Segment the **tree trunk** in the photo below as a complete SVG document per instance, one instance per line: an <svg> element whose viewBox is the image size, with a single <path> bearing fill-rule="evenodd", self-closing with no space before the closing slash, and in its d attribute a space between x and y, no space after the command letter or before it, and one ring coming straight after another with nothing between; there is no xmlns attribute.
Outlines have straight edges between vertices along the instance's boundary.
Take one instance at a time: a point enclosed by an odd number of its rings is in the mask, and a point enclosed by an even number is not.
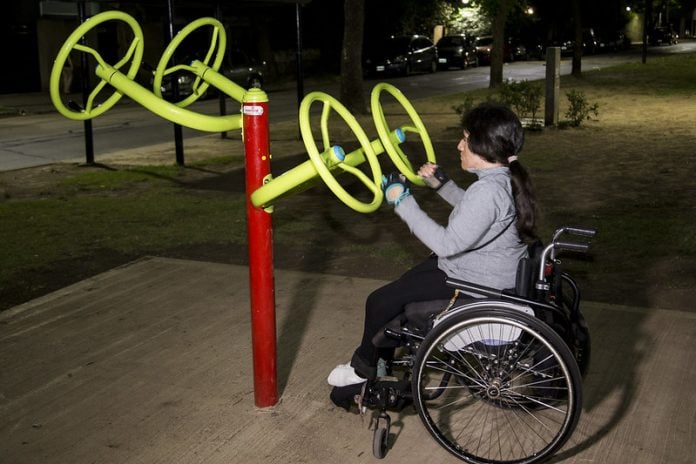
<svg viewBox="0 0 696 464"><path fill-rule="evenodd" d="M573 48L573 64L570 72L573 76L578 77L582 74L582 56L583 50L582 23L582 13L580 9L580 0L573 0L572 6L573 10L573 32L575 45Z"/></svg>
<svg viewBox="0 0 696 464"><path fill-rule="evenodd" d="M572 63L572 69L571 74L576 77L581 77L581 67L583 51L582 17L581 12L580 0L572 0L572 9L574 28L574 43L575 41Z"/></svg>
<svg viewBox="0 0 696 464"><path fill-rule="evenodd" d="M511 0L500 0L497 10L493 13L492 30L493 41L491 47L490 82L490 88L498 87L503 81L503 68L505 48L505 26L508 14L511 8Z"/></svg>
<svg viewBox="0 0 696 464"><path fill-rule="evenodd" d="M653 24L652 18L653 2L652 0L645 0L645 8L643 26L643 34L642 57L642 62L644 65L647 61L647 54L651 31Z"/></svg>
<svg viewBox="0 0 696 464"><path fill-rule="evenodd" d="M363 92L362 51L363 45L365 0L344 0L344 23L343 44L341 57L340 100L351 112L358 114L368 113Z"/></svg>

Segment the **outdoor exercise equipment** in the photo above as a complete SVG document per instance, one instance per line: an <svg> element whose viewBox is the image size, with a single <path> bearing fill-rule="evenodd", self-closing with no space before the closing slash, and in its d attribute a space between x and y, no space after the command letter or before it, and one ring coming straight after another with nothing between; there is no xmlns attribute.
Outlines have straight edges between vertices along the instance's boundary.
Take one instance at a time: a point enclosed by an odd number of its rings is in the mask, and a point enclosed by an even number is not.
<svg viewBox="0 0 696 464"><path fill-rule="evenodd" d="M52 102L58 111L67 118L77 120L92 119L102 114L114 106L124 94L159 116L175 123L202 131L213 132L222 132L242 128L242 115L213 116L201 114L182 107L192 103L195 99L185 100L176 105L162 99L133 80L138 72L142 59L144 44L142 31L136 20L124 13L117 11L108 11L96 15L81 25L70 35L61 48L54 63L51 75L50 90ZM62 101L60 91L60 71L73 50L89 54L97 63L94 73L101 79L91 93L85 107L78 110L69 108ZM127 52L116 65L109 65L98 52L92 48L79 43L82 38L99 25L108 21L120 21L129 25L134 37ZM217 20L210 18L204 18L195 24L196 28L216 23L213 41L225 45L224 30ZM203 67L207 68L204 63L195 62L188 66L166 68L168 60L160 59L161 74L183 69L194 71ZM97 103L96 99L107 84L115 88L115 92L102 103ZM241 100L246 91L233 82L228 81L226 87L234 89L227 92L236 95ZM181 40L174 43L174 47L166 49L171 55L174 50L192 30L188 30ZM126 74L120 71L130 60L131 64Z"/></svg>
<svg viewBox="0 0 696 464"><path fill-rule="evenodd" d="M226 35L224 27L219 21L213 18L201 18L190 23L181 30L168 45L162 55L154 73L153 86L153 91L158 97L162 98L161 90L163 78L168 75L172 75L184 71L188 71L196 75L191 94L175 104L181 107L186 107L204 95L209 85L198 73L199 66L205 66L217 72L223 62L226 43ZM180 64L167 68L180 44L195 31L206 26L210 26L212 30L210 47L203 61L196 61L196 69L192 65Z"/></svg>
<svg viewBox="0 0 696 464"><path fill-rule="evenodd" d="M382 171L376 156L386 151L400 171L415 183L422 185L401 147L407 132L419 134L429 161L435 162L435 155L425 127L410 103L396 88L388 84L380 84L373 90L371 104L379 139L370 140L354 116L337 100L323 92L312 92L302 100L299 117L301 134L310 159L276 178L270 175L270 157L268 118L268 98L261 89L245 90L218 72L224 56L226 37L224 27L215 18L202 18L187 25L167 46L154 73L152 92L134 81L142 61L144 42L141 28L131 16L119 11L108 11L92 17L76 29L67 39L57 55L51 75L50 89L53 103L62 116L76 120L92 119L112 108L122 96L126 95L160 117L181 125L207 132L223 132L241 128L245 152L248 236L255 402L260 408L277 404L277 376L271 206L280 198L301 190L321 178L340 200L358 212L367 213L377 210L384 199L381 187ZM82 109L63 104L60 92L60 72L72 51L86 53L96 61L95 73L100 79ZM125 55L114 65L109 64L96 50L81 43L91 30L106 21L121 21L129 27L133 37ZM211 85L241 103L241 114L213 116L198 113L185 108L202 96ZM211 27L211 43L203 60L195 60L188 64L169 65L177 49L193 32L205 27ZM191 95L173 103L163 100L161 93L162 82L168 76L173 77L182 72L191 72L195 77ZM340 146L331 143L329 132L329 117L336 112L357 138L360 148L346 154ZM413 125L389 129L380 101L382 91L390 93L406 110ZM358 178L371 194L371 201L361 201L346 191L334 177L341 173L348 173ZM310 122L311 107L315 103L323 104L319 126L323 148L317 147ZM116 90L104 102L98 103L97 98L108 84ZM356 167L365 163L370 168L369 176ZM120 71L129 64L127 71Z"/></svg>
<svg viewBox="0 0 696 464"><path fill-rule="evenodd" d="M399 89L388 83L378 83L371 92L371 105L373 120L380 139L369 141L356 119L342 104L332 97L322 92L312 92L303 99L299 115L301 134L310 159L278 177L272 179L252 194L251 201L255 206L262 207L268 206L278 199L290 193L296 192L319 175L336 196L347 205L358 212L367 213L375 211L381 203L383 198L380 186L381 182L381 171L376 156L386 151L396 167L402 173L414 184L423 186L424 184L401 147L409 132L419 135L428 161L435 163L436 159L431 140L421 119L412 105ZM330 144L328 121L332 110L339 114L359 140L361 148L346 154L340 146ZM381 97L384 91L393 96L406 111L413 125L390 128L384 115ZM348 172L358 177L373 195L372 202L362 202L351 195L335 180L334 172ZM323 151L319 150L312 134L310 119L311 105L316 102L323 102L320 123L320 128L323 145ZM367 160L372 171L372 180L368 179L363 173L354 168Z"/></svg>
<svg viewBox="0 0 696 464"><path fill-rule="evenodd" d="M342 202L358 212L367 213L375 211L382 204L383 196L380 186L382 171L376 156L384 151L379 141L370 141L355 117L336 99L322 92L312 92L303 99L299 112L299 116L301 135L310 159L276 178L270 179L267 183L252 194L251 201L255 206L268 206L279 198L292 192L319 176ZM358 139L361 148L348 154L340 146L331 144L328 128L329 117L332 110L340 116ZM368 189L372 195L372 202L362 202L347 192L337 181L333 173L336 170L349 173L357 177ZM316 102L323 103L320 126L324 150L319 149L313 136L310 121L311 105ZM371 179L355 167L367 161L372 175Z"/></svg>
<svg viewBox="0 0 696 464"><path fill-rule="evenodd" d="M394 97L406 111L415 126L406 126L396 129L403 131L399 138L402 143L405 139L405 133L410 132L418 134L424 147L428 161L435 163L436 159L431 140L421 119L411 104L401 91L389 83L378 83L371 92L371 108L376 129L384 147L397 168L414 184L424 186L423 180L419 177L403 151L395 140L385 118L383 108L380 99L382 92L386 91Z"/></svg>
<svg viewBox="0 0 696 464"><path fill-rule="evenodd" d="M128 15L115 11L108 11L93 17L88 21L80 25L66 40L55 59L50 78L50 93L52 101L57 110L65 117L76 120L83 120L95 118L112 108L120 99L124 95L116 89L112 95L99 105L95 106L95 98L108 83L108 79L102 78L90 94L85 108L80 111L68 108L60 97L60 81L61 73L72 51L76 50L93 56L100 65L116 71L131 61L130 67L125 75L128 79L132 79L136 76L142 61L144 42L142 30L136 20ZM108 21L121 21L130 27L133 37L132 41L125 56L116 64L112 67L107 65L98 53L93 49L79 43L84 36L97 26Z"/></svg>

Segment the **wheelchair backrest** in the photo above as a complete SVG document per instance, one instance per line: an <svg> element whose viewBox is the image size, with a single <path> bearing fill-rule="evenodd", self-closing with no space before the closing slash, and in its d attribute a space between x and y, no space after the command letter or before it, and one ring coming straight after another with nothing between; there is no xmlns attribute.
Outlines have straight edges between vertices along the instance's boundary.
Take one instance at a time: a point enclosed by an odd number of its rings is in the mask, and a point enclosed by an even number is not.
<svg viewBox="0 0 696 464"><path fill-rule="evenodd" d="M542 242L538 240L528 246L528 257L521 259L518 263L516 278L515 293L520 296L532 299L536 299L536 293L534 284L537 278L536 271L539 266L539 262L544 247Z"/></svg>

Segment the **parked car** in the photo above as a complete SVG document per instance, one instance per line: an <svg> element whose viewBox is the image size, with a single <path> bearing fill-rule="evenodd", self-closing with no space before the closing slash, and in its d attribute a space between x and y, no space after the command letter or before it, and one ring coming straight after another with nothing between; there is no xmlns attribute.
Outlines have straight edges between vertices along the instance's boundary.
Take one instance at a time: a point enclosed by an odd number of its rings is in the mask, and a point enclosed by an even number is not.
<svg viewBox="0 0 696 464"><path fill-rule="evenodd" d="M522 59L533 60L540 60L544 58L545 52L545 42L542 38L530 33L522 37L509 39L512 41L520 44L524 47L525 57Z"/></svg>
<svg viewBox="0 0 696 464"><path fill-rule="evenodd" d="M582 55L592 55L597 53L601 51L601 45L598 37L592 28L586 28L582 30Z"/></svg>
<svg viewBox="0 0 696 464"><path fill-rule="evenodd" d="M476 67L479 63L475 45L472 40L463 35L451 35L444 36L438 41L436 46L438 55L438 63L441 68L446 69L450 67L458 67L464 69L471 66Z"/></svg>
<svg viewBox="0 0 696 464"><path fill-rule="evenodd" d="M613 52L628 49L631 47L631 41L627 37L623 31L614 31L598 36L599 52Z"/></svg>
<svg viewBox="0 0 696 464"><path fill-rule="evenodd" d="M404 75L409 75L414 72L436 72L438 65L438 57L437 50L432 41L428 37L417 35L392 37L383 43L365 52L366 57L364 71L369 75L399 74Z"/></svg>
<svg viewBox="0 0 696 464"><path fill-rule="evenodd" d="M669 27L656 27L649 35L649 45L672 45L678 43L678 35Z"/></svg>
<svg viewBox="0 0 696 464"><path fill-rule="evenodd" d="M556 47L560 48L561 56L573 56L575 48L575 42L570 39L562 39L558 40L554 40L548 43L544 48L544 56L546 51L550 47Z"/></svg>
<svg viewBox="0 0 696 464"><path fill-rule="evenodd" d="M246 89L255 88L262 88L265 81L266 63L254 60L241 50L235 49L231 49L227 54L220 71L224 75L229 79Z"/></svg>
<svg viewBox="0 0 696 464"><path fill-rule="evenodd" d="M245 89L256 88L262 88L265 82L266 62L258 62L249 58L242 50L234 49L228 51L218 72L222 74ZM192 94L195 75L189 71L181 70L162 77L160 88L163 98L168 101L174 101L172 84L176 78L178 85L178 102ZM137 82L146 88L152 89L154 79L155 67L144 61L136 78ZM209 86L202 98L210 98L219 94L216 88ZM193 55L188 55L180 62L188 63L200 57Z"/></svg>
<svg viewBox="0 0 696 464"><path fill-rule="evenodd" d="M490 64L493 40L493 36L481 36L476 39L475 44L476 53L480 64ZM506 62L514 61L516 56L516 48L520 54L520 58L526 55L526 50L522 44L513 46L509 40L505 41L503 56L503 61Z"/></svg>
<svg viewBox="0 0 696 464"><path fill-rule="evenodd" d="M507 44L506 47L506 56L510 58L510 61L525 61L529 59L529 53L527 48L525 44L519 39L515 37L510 37L506 39Z"/></svg>

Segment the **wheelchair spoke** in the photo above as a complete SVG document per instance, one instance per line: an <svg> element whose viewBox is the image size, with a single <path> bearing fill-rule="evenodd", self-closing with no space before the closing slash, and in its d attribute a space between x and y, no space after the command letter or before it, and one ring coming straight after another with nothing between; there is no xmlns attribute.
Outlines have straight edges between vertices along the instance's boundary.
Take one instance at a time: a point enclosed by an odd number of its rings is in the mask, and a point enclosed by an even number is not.
<svg viewBox="0 0 696 464"><path fill-rule="evenodd" d="M425 426L438 442L465 461L498 463L511 462L529 463L544 459L566 441L576 424L580 409L579 382L581 378L568 347L549 327L527 315L503 311L501 316L478 310L472 310L435 327L422 343L414 365L414 403Z"/></svg>
<svg viewBox="0 0 696 464"><path fill-rule="evenodd" d="M461 377L471 381L476 385L483 387L485 384L484 380L479 375L478 378L474 378L469 375L465 372L454 368L455 367L450 364L442 362L440 363L445 367L440 367L435 365L431 365L430 367L441 372L453 374L458 377ZM479 371L472 369L471 370L474 374L479 374ZM468 367L471 368L470 364ZM467 364L469 362L465 361Z"/></svg>

